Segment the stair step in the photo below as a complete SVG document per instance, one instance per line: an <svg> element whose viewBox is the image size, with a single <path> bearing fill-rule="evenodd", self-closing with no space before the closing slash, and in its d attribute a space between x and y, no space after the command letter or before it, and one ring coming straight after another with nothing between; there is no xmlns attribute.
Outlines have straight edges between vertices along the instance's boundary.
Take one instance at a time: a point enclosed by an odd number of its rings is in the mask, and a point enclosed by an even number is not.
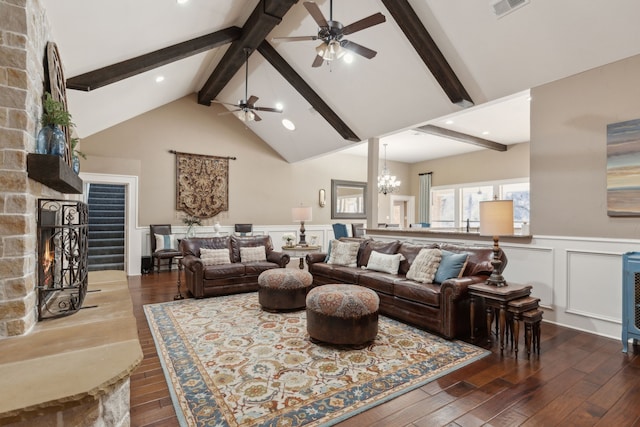
<svg viewBox="0 0 640 427"><path fill-rule="evenodd" d="M124 248L124 238L118 238L112 239L108 238L100 239L92 238L94 239L90 239L89 247L92 248L97 247L95 248L102 247L114 247L116 246Z"/></svg>
<svg viewBox="0 0 640 427"><path fill-rule="evenodd" d="M111 209L96 209L90 208L89 211L89 216L90 218L94 216L103 217L120 217L124 218L124 210L122 209L113 209L113 207L109 208Z"/></svg>
<svg viewBox="0 0 640 427"><path fill-rule="evenodd" d="M93 257L103 255L122 255L124 252L124 245L120 246L90 246L88 251L89 257Z"/></svg>
<svg viewBox="0 0 640 427"><path fill-rule="evenodd" d="M116 232L120 231L124 232L124 228L122 225L114 224L115 225L109 224L89 224L89 231L109 231Z"/></svg>
<svg viewBox="0 0 640 427"><path fill-rule="evenodd" d="M113 239L117 238L124 239L124 231L95 231L90 229L88 235L88 236L91 242L92 239Z"/></svg>
<svg viewBox="0 0 640 427"><path fill-rule="evenodd" d="M89 265L88 267L88 271L92 271L113 270L124 270L124 263L110 263L108 264L103 264Z"/></svg>
<svg viewBox="0 0 640 427"><path fill-rule="evenodd" d="M88 258L90 264L118 263L124 263L124 254L118 254L116 255L90 255Z"/></svg>
<svg viewBox="0 0 640 427"><path fill-rule="evenodd" d="M114 217L91 217L90 215L89 220L89 224L91 225L104 224L117 225L124 226L125 222L125 218L124 217L120 218Z"/></svg>

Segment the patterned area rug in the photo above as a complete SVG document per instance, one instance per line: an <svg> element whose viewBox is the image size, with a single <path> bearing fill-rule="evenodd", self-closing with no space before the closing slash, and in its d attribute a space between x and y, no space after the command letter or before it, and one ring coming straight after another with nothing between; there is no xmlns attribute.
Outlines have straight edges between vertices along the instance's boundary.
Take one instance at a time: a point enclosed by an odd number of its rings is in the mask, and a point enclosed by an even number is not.
<svg viewBox="0 0 640 427"><path fill-rule="evenodd" d="M306 332L306 312L270 313L261 310L256 292L198 300L192 299L144 306L170 389L178 417L182 426L329 426L425 384L443 375L488 355L488 351L457 341L448 341L383 316L379 320L379 333L375 341L366 348L357 349L322 346L311 343Z"/></svg>

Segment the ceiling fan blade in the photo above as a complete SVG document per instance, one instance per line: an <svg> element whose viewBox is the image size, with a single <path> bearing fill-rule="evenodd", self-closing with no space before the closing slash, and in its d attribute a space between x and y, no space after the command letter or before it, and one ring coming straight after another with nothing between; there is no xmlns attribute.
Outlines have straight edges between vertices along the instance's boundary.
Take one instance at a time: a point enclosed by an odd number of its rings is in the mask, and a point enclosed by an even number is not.
<svg viewBox="0 0 640 427"><path fill-rule="evenodd" d="M381 23L386 22L386 18L382 13L378 12L378 13L362 19L346 26L342 30L342 34L345 35L351 34Z"/></svg>
<svg viewBox="0 0 640 427"><path fill-rule="evenodd" d="M345 49L369 59L371 59L376 56L377 52L356 43L346 40L341 41L341 46Z"/></svg>
<svg viewBox="0 0 640 427"><path fill-rule="evenodd" d="M312 64L312 67L319 67L323 64L324 60L321 56L317 55L316 56Z"/></svg>
<svg viewBox="0 0 640 427"><path fill-rule="evenodd" d="M276 108L264 107L253 107L253 110L271 112L282 113L282 110Z"/></svg>
<svg viewBox="0 0 640 427"><path fill-rule="evenodd" d="M260 116L259 115L255 113L255 110L254 112L254 121L260 121L262 120Z"/></svg>
<svg viewBox="0 0 640 427"><path fill-rule="evenodd" d="M213 103L216 103L226 105L238 107L238 104L234 104L220 101L214 100L210 101Z"/></svg>
<svg viewBox="0 0 640 427"><path fill-rule="evenodd" d="M253 106L258 99L259 99L257 96L251 95L247 101L246 104L249 108L253 108Z"/></svg>
<svg viewBox="0 0 640 427"><path fill-rule="evenodd" d="M319 27L328 27L328 24L317 4L313 2L303 2L304 6L315 21Z"/></svg>
<svg viewBox="0 0 640 427"><path fill-rule="evenodd" d="M232 114L243 110L239 109L235 109L237 110L232 110L224 112L218 113L218 115L225 115Z"/></svg>
<svg viewBox="0 0 640 427"><path fill-rule="evenodd" d="M290 37L275 37L271 39L272 41L281 42L305 41L311 41L316 40L319 38L316 36L294 36Z"/></svg>

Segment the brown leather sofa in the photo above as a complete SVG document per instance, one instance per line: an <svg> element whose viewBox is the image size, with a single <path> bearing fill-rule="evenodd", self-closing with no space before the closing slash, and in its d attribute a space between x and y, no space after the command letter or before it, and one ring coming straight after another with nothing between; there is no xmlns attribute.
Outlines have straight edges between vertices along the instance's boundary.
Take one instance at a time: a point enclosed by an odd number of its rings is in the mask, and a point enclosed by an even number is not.
<svg viewBox="0 0 640 427"><path fill-rule="evenodd" d="M229 236L185 239L181 241L180 247L184 257L182 263L184 267L185 284L187 289L193 297L199 298L254 291L258 291L258 276L264 271L275 268L284 268L290 261L289 255L275 251L270 236L266 235L244 237L233 235ZM228 249L231 263L227 264L205 266L200 258L200 248L217 249ZM266 261L261 261L242 263L240 255L240 248L264 246L266 251Z"/></svg>
<svg viewBox="0 0 640 427"><path fill-rule="evenodd" d="M380 313L438 334L450 339L468 336L470 327L468 285L484 282L494 269L491 263L493 256L492 247L470 247L447 244L435 244L423 245L398 241L386 242L369 239L341 239L342 240L361 240L357 261L357 267L349 267L324 263L326 254L319 253L308 254L306 259L310 272L313 276L313 286L332 283L347 283L360 285L376 291L380 298ZM411 264L421 249L426 247L443 249L455 253L469 253L462 277L446 280L441 283L425 284L405 278ZM401 262L397 275L364 269L373 250L386 254L402 254L406 260ZM501 272L506 267L507 259L501 249Z"/></svg>

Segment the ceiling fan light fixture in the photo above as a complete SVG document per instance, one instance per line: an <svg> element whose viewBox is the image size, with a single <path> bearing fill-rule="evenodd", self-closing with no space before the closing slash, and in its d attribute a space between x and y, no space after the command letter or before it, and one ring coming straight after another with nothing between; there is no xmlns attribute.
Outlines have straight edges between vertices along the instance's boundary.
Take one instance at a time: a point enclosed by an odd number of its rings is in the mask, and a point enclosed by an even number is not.
<svg viewBox="0 0 640 427"><path fill-rule="evenodd" d="M342 58L345 54L346 50L342 48L339 42L335 40L331 40L328 44L323 42L318 46L316 47L316 51L317 55L321 56L325 61L331 61Z"/></svg>
<svg viewBox="0 0 640 427"><path fill-rule="evenodd" d="M237 111L237 116L241 121L245 122L249 122L254 120L255 119L255 115L252 111L247 109L248 110L242 110L238 112Z"/></svg>

